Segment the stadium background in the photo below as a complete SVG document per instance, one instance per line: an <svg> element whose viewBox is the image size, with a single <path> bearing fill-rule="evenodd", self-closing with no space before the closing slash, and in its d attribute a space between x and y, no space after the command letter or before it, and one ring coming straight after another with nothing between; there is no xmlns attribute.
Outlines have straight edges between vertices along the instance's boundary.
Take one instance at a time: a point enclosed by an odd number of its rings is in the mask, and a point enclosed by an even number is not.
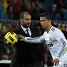
<svg viewBox="0 0 67 67"><path fill-rule="evenodd" d="M41 13L46 12L50 13L53 21L53 24L61 30L62 30L65 35L66 39L67 37L67 0L0 0L0 61L1 60L11 60L13 56L15 49L11 46L1 46L4 44L1 42L2 40L2 35L7 32L10 31L12 31L18 27L20 23L19 20L19 16L21 12L26 11L27 11L31 14L32 18L32 22L31 26L34 26L32 27L36 26L40 26L39 23L39 17ZM51 60L51 57L49 53L48 54L48 50L46 54L45 52L45 64L47 64L47 61ZM48 58L48 55L50 59L46 59ZM9 63L11 61L7 62ZM50 67L52 66L47 66ZM0 64L1 66L1 62ZM3 62L4 64L4 61ZM49 62L48 63L49 65Z"/></svg>

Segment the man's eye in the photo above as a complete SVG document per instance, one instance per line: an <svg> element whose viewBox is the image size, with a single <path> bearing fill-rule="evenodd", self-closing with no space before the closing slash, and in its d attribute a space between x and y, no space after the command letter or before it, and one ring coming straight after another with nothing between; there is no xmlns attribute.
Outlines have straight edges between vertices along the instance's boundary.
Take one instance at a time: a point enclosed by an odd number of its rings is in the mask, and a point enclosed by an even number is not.
<svg viewBox="0 0 67 67"><path fill-rule="evenodd" d="M26 19L24 20L28 20L30 19Z"/></svg>
<svg viewBox="0 0 67 67"><path fill-rule="evenodd" d="M46 20L44 20L39 21L42 22Z"/></svg>
<svg viewBox="0 0 67 67"><path fill-rule="evenodd" d="M32 20L30 19L24 19L27 20Z"/></svg>

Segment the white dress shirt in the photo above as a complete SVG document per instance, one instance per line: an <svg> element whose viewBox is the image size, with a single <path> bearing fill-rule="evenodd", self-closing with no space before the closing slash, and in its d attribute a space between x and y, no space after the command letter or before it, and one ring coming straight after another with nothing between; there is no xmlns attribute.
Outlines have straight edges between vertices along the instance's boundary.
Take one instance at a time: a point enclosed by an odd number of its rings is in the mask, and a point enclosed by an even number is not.
<svg viewBox="0 0 67 67"><path fill-rule="evenodd" d="M23 29L26 34L27 34L27 28L25 28L22 26L20 27ZM31 31L29 27L28 28L28 32L31 37Z"/></svg>

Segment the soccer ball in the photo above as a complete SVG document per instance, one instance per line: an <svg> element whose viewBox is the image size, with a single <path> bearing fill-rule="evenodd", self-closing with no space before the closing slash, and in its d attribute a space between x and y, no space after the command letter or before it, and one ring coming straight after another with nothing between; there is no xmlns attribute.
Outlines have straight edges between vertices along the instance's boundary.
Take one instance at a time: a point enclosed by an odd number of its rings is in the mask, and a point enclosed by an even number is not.
<svg viewBox="0 0 67 67"><path fill-rule="evenodd" d="M5 34L7 35L4 36L5 43L8 45L13 45L18 41L17 34L13 32L9 32Z"/></svg>

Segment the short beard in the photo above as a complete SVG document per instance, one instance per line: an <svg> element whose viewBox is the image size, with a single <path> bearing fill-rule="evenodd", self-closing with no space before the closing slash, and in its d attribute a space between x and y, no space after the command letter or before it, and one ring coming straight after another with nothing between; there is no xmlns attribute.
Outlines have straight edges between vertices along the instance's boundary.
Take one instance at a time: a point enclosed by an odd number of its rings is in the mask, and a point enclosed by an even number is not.
<svg viewBox="0 0 67 67"><path fill-rule="evenodd" d="M24 29L25 28L28 28L28 26L23 24Z"/></svg>

